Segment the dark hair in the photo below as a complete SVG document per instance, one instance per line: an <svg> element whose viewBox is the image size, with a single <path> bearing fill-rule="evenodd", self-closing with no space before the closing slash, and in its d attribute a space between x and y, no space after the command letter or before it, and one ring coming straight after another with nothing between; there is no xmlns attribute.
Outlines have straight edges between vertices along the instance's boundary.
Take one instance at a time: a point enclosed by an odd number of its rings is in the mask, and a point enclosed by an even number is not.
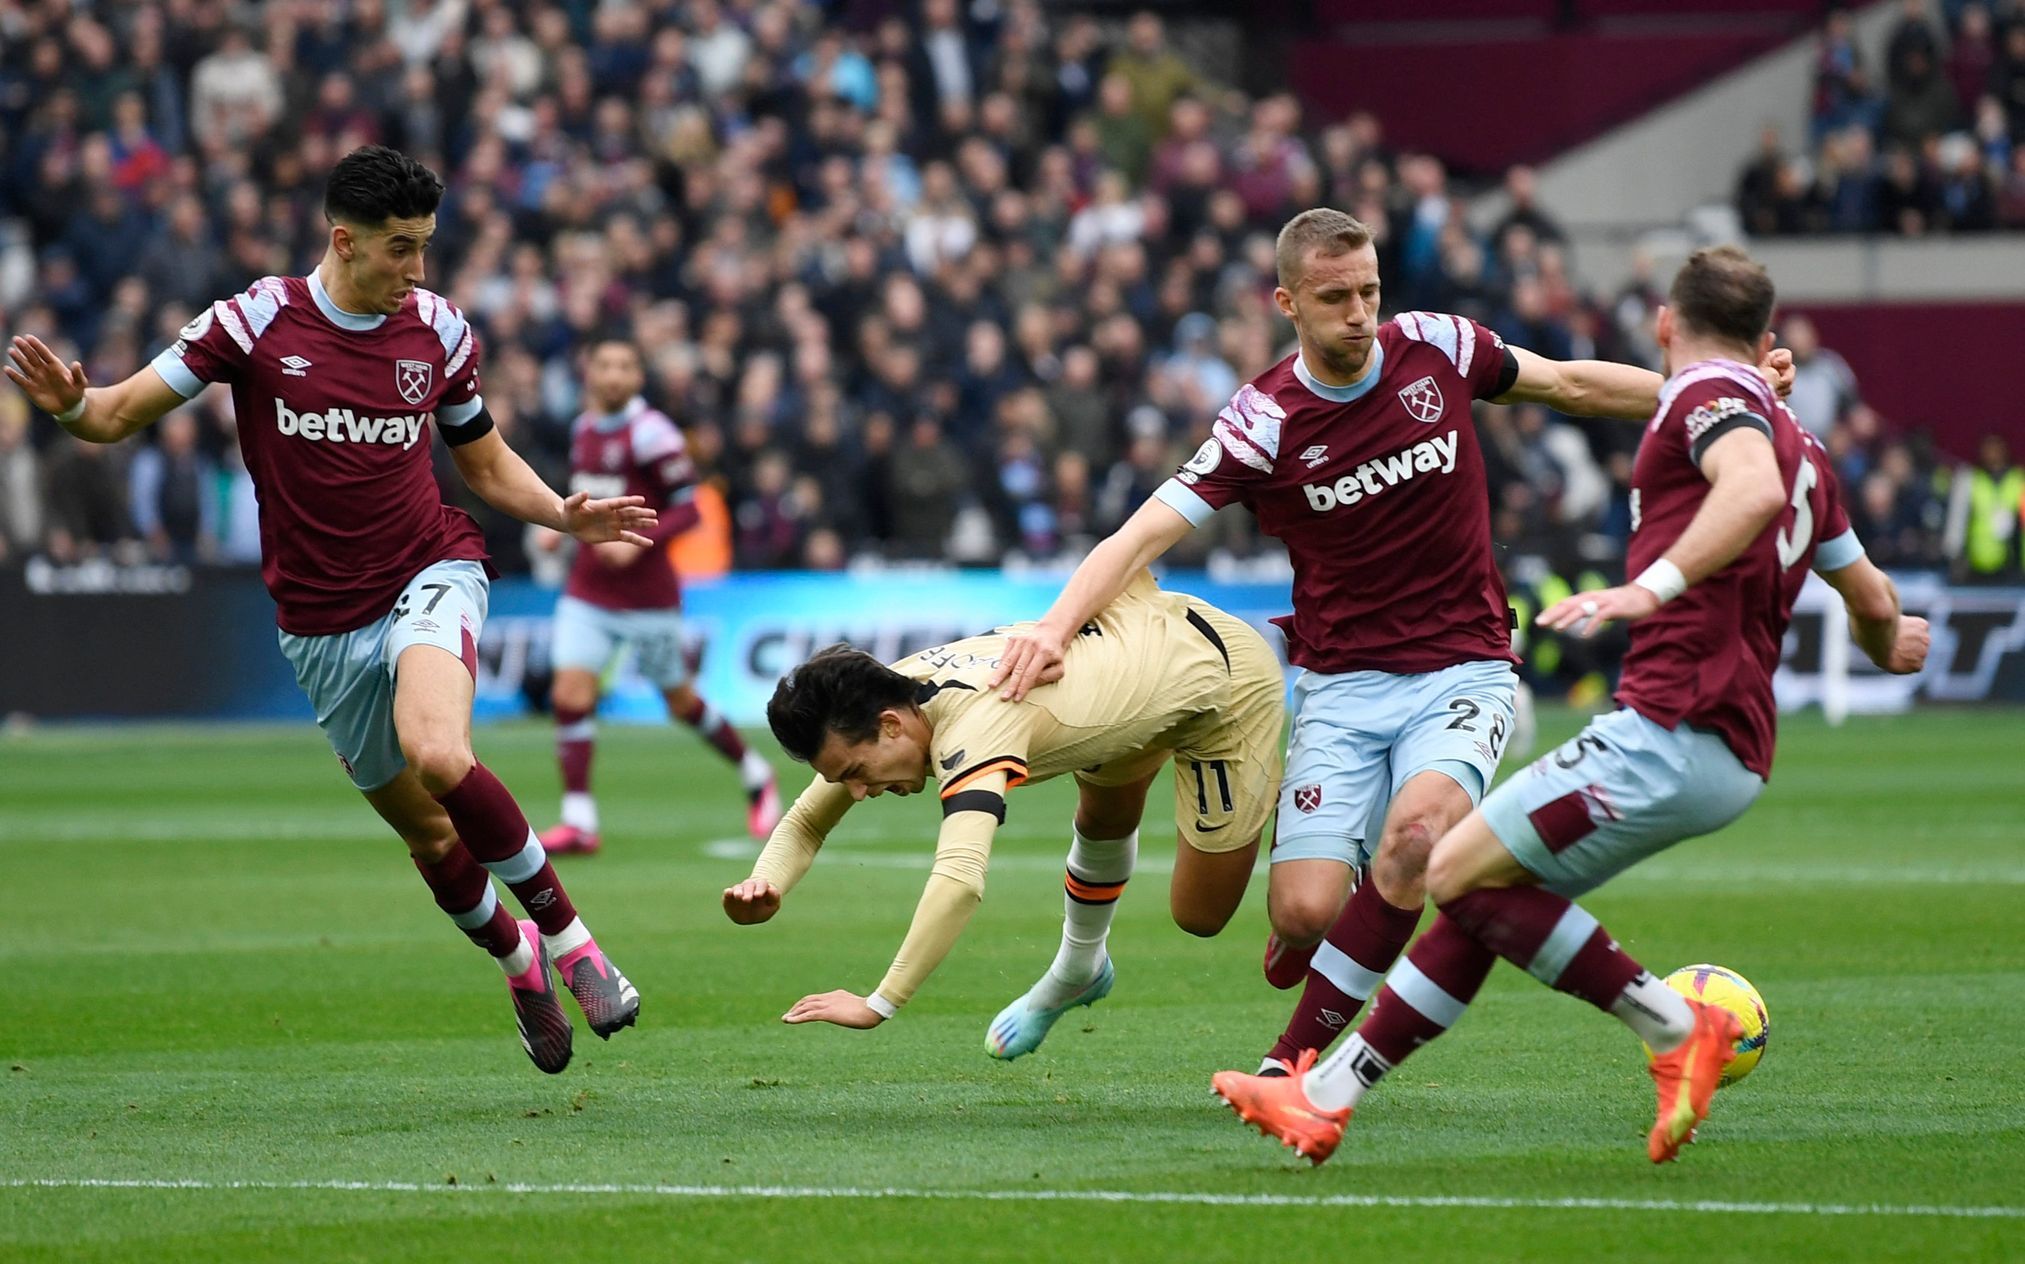
<svg viewBox="0 0 2025 1264"><path fill-rule="evenodd" d="M1677 320L1696 333L1754 348L1769 326L1775 300L1774 285L1763 267L1736 246L1719 246L1696 250L1678 272L1671 286L1669 302Z"/></svg>
<svg viewBox="0 0 2025 1264"><path fill-rule="evenodd" d="M410 157L386 146L368 145L353 150L336 163L328 180L323 207L327 220L376 227L394 218L420 218L436 213L446 186L432 170Z"/></svg>
<svg viewBox="0 0 2025 1264"><path fill-rule="evenodd" d="M850 745L872 740L878 736L880 713L887 709L902 709L913 706L919 683L895 671L872 656L841 642L823 649L781 679L767 707L768 722L777 741L791 757L808 764L832 731Z"/></svg>

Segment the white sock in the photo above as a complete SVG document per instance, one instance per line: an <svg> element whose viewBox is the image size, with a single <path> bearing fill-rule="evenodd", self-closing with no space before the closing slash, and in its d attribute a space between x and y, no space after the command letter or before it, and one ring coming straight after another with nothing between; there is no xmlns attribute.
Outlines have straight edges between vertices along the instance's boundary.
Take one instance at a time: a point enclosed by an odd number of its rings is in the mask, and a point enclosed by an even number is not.
<svg viewBox="0 0 2025 1264"><path fill-rule="evenodd" d="M1694 1014L1687 1000L1649 972L1642 971L1611 1006L1610 1013L1628 1026L1656 1053L1670 1052L1685 1042L1693 1030Z"/></svg>
<svg viewBox="0 0 2025 1264"><path fill-rule="evenodd" d="M1361 1036L1353 1032L1329 1057L1313 1068L1303 1081L1302 1087L1312 1105L1325 1110L1356 1107L1366 1091L1392 1069L1392 1065L1368 1045Z"/></svg>
<svg viewBox="0 0 2025 1264"><path fill-rule="evenodd" d="M769 763L757 752L748 748L740 763L741 780L747 793L755 793L762 789L773 777L773 772Z"/></svg>
<svg viewBox="0 0 2025 1264"><path fill-rule="evenodd" d="M1116 912L1116 899L1101 903L1085 903L1065 893L1063 934L1055 961L1029 994L1036 1004L1046 1009L1062 1004L1089 984L1097 974L1104 957L1108 931ZM1075 831L1067 863L1068 872L1081 881L1096 885L1119 885L1130 879L1136 860L1139 832L1135 830L1122 839L1092 840Z"/></svg>
<svg viewBox="0 0 2025 1264"><path fill-rule="evenodd" d="M505 956L495 958L509 978L525 973L533 964L535 959L534 946L523 936L513 951Z"/></svg>
<svg viewBox="0 0 2025 1264"><path fill-rule="evenodd" d="M598 829L598 812L594 796L588 792L566 792L562 796L561 818L562 823L587 833L596 833Z"/></svg>
<svg viewBox="0 0 2025 1264"><path fill-rule="evenodd" d="M576 918L560 932L554 935L542 934L543 943L552 959L557 959L589 942L592 937L580 918Z"/></svg>

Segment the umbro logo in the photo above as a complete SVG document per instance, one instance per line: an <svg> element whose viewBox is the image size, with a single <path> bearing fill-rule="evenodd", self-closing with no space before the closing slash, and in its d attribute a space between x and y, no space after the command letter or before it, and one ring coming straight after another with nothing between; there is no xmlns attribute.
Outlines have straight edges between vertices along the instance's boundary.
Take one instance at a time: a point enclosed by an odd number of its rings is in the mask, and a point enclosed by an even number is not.
<svg viewBox="0 0 2025 1264"><path fill-rule="evenodd" d="M306 371L311 365L311 361L299 355L292 355L281 358L279 362L282 366L285 375L300 377L306 377Z"/></svg>
<svg viewBox="0 0 2025 1264"><path fill-rule="evenodd" d="M1308 468L1314 468L1320 465L1326 460L1328 448L1327 444L1318 444L1310 447L1301 454L1300 458Z"/></svg>
<svg viewBox="0 0 2025 1264"><path fill-rule="evenodd" d="M942 769L946 771L952 771L959 766L966 756L966 750L960 748L939 762Z"/></svg>

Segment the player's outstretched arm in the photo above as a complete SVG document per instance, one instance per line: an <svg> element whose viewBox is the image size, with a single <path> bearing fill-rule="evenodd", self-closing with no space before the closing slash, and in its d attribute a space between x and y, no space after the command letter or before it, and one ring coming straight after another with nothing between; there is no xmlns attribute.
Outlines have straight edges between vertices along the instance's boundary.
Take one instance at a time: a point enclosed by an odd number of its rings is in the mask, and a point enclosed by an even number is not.
<svg viewBox="0 0 2025 1264"><path fill-rule="evenodd" d="M643 548L652 543L643 533L656 527L656 513L638 496L594 500L580 492L565 499L557 495L494 430L488 430L476 440L453 445L449 450L462 478L487 504L524 522L556 529L591 545L615 540Z"/></svg>
<svg viewBox="0 0 2025 1264"><path fill-rule="evenodd" d="M806 875L828 834L854 802L848 790L818 777L794 802L775 827L747 879L724 890L722 901L725 913L734 924L751 925L766 922L777 913L784 895Z"/></svg>
<svg viewBox="0 0 2025 1264"><path fill-rule="evenodd" d="M1845 602L1852 638L1877 667L1894 674L1915 674L1923 668L1930 645L1930 630L1926 619L1902 614L1898 592L1890 577L1864 556L1854 562L1834 570L1819 572L1824 581L1837 590Z"/></svg>
<svg viewBox="0 0 2025 1264"><path fill-rule="evenodd" d="M39 408L53 416L71 434L90 443L114 444L154 423L185 401L152 367L144 367L117 385L91 388L81 361L66 366L38 337L23 334L12 339L5 374Z"/></svg>
<svg viewBox="0 0 2025 1264"><path fill-rule="evenodd" d="M998 823L998 813L982 810L960 810L945 817L937 848L936 859L907 934L884 979L872 993L861 997L844 989L803 997L782 1018L790 1024L820 1021L861 1029L873 1027L896 1013L946 957L982 899L991 842ZM1007 777L1000 773L973 784L971 792L998 798L1002 809Z"/></svg>
<svg viewBox="0 0 2025 1264"><path fill-rule="evenodd" d="M1499 403L1538 402L1572 416L1608 417L1636 421L1648 421L1656 410L1664 378L1657 373L1635 366L1596 360L1554 361L1518 347L1511 348L1520 370L1511 389L1494 400ZM1791 391L1793 366L1790 350L1775 348L1758 367L1781 399Z"/></svg>
<svg viewBox="0 0 2025 1264"><path fill-rule="evenodd" d="M1182 514L1159 499L1148 499L1118 530L1095 546L1078 566L1060 595L1031 632L1009 637L1001 663L988 682L988 687L1001 689L1001 698L1020 700L1034 687L1060 678L1060 667L1069 639L1099 611L1119 596L1139 570L1157 559L1194 528Z"/></svg>
<svg viewBox="0 0 2025 1264"><path fill-rule="evenodd" d="M1573 630L1587 638L1613 620L1634 621L1654 613L1664 602L1733 562L1781 512L1787 502L1771 440L1759 430L1741 427L1716 437L1702 453L1700 467L1712 485L1692 521L1661 559L1629 583L1609 589L1575 594L1554 604L1541 614L1537 623L1555 631Z"/></svg>

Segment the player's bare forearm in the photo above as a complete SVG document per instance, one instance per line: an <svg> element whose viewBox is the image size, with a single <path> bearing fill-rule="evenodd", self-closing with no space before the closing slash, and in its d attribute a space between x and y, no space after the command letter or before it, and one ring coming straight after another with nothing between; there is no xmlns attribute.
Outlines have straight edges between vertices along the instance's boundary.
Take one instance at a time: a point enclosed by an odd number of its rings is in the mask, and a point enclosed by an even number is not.
<svg viewBox="0 0 2025 1264"><path fill-rule="evenodd" d="M1539 626L1588 638L1613 621L1634 622L1655 613L1666 600L1729 565L1776 519L1786 503L1772 442L1757 430L1737 429L1718 437L1703 454L1700 466L1712 485L1691 522L1665 554L1642 575L1616 587L1573 594L1554 603L1537 617ZM1662 573L1670 567L1678 572L1670 578Z"/></svg>
<svg viewBox="0 0 2025 1264"><path fill-rule="evenodd" d="M1846 607L1851 638L1877 667L1895 674L1909 674L1923 668L1931 635L1925 619L1903 615L1898 591L1892 579L1866 557L1860 557L1851 565L1821 574L1823 579L1841 595Z"/></svg>
<svg viewBox="0 0 2025 1264"><path fill-rule="evenodd" d="M1712 486L1688 526L1663 557L1678 568L1689 585L1699 582L1733 562L1781 512L1787 501L1771 441L1756 430L1738 429L1718 437L1702 455L1701 467Z"/></svg>
<svg viewBox="0 0 2025 1264"><path fill-rule="evenodd" d="M39 408L54 417L68 433L89 443L114 444L146 428L185 401L152 366L144 367L123 381L106 388L91 388L81 362L64 365L45 344L33 336L18 336L11 341L5 375Z"/></svg>
<svg viewBox="0 0 2025 1264"><path fill-rule="evenodd" d="M1121 594L1139 570L1152 563L1194 528L1180 512L1158 499L1148 499L1119 529L1092 549L1031 633L1009 637L1001 665L987 682L989 688L1002 688L1002 697L1019 700L1033 687L1059 677L1059 668L1069 637Z"/></svg>
<svg viewBox="0 0 2025 1264"><path fill-rule="evenodd" d="M1512 388L1494 402L1504 403L1538 402L1570 416L1587 416L1637 420L1648 420L1656 409L1664 379L1657 373L1635 366L1595 360L1554 361L1518 347L1511 348L1520 368Z"/></svg>
<svg viewBox="0 0 2025 1264"><path fill-rule="evenodd" d="M523 522L567 533L562 500L494 430L472 442L450 447L451 457L465 483L488 505Z"/></svg>

